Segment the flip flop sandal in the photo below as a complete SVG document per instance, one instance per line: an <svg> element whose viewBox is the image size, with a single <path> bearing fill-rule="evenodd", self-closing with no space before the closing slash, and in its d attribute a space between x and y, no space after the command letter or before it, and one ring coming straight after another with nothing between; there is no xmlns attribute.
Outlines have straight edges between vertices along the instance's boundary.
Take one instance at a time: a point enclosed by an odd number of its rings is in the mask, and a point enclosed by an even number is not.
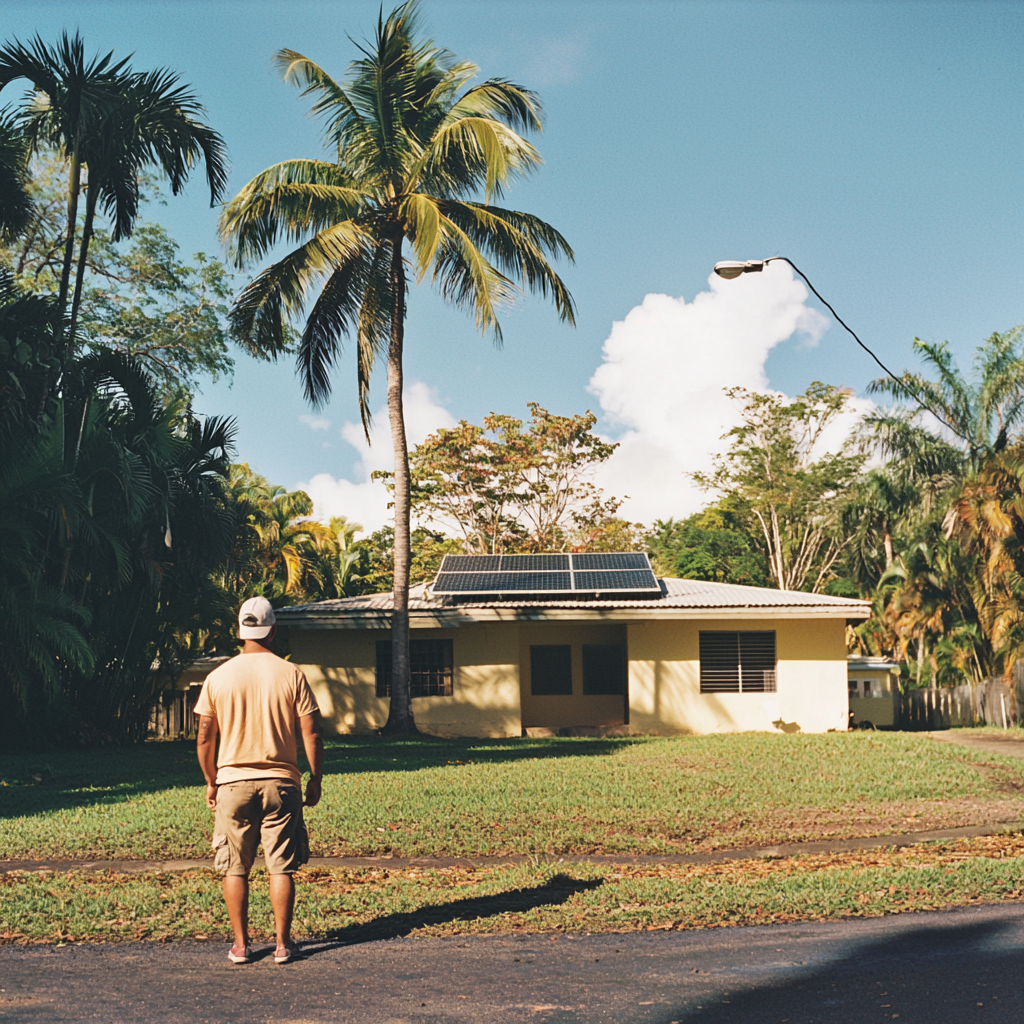
<svg viewBox="0 0 1024 1024"><path fill-rule="evenodd" d="M275 963L282 964L290 962L295 958L297 951L296 946L288 946L275 949L274 958Z"/></svg>
<svg viewBox="0 0 1024 1024"><path fill-rule="evenodd" d="M231 962L235 964L248 964L253 962L252 951L251 946L246 946L239 952L240 947L232 946L228 952L228 956Z"/></svg>

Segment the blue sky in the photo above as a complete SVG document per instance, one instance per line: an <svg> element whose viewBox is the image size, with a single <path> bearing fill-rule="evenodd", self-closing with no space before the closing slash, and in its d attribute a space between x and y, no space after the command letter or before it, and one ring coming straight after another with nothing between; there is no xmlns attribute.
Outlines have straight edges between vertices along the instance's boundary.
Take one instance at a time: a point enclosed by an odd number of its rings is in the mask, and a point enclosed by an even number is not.
<svg viewBox="0 0 1024 1024"><path fill-rule="evenodd" d="M685 397L692 369L706 391L759 380L793 395L817 378L863 393L875 367L839 326L816 321L784 272L759 291L709 292L708 273L718 259L789 255L883 360L899 369L911 364L911 339L948 340L963 361L986 335L1023 321L1024 4L899 2L505 2L426 2L423 16L433 38L483 69L538 90L546 109L542 172L513 189L507 203L539 214L566 234L578 258L563 274L580 307L576 330L560 325L551 307L526 299L504 315L504 350L475 335L470 321L419 287L411 298L407 334L407 380L415 383L423 431L452 417L479 421L488 411L523 412L530 399L563 414L593 408L609 437L637 437L630 494L656 473L678 481L729 422L711 423L721 406ZM359 39L371 33L378 9L371 2L25 3L5 0L0 26L3 38L79 28L89 48L134 53L136 67L170 66L194 86L230 147L232 190L278 159L321 154L318 131L294 89L283 85L269 63L276 48L298 49L341 77ZM349 501L364 520L373 518L359 477L387 455L362 451L338 432L357 420L353 364L342 362L331 405L310 420L290 364L260 365L240 354L234 383L206 386L197 407L239 418L239 457L288 487L322 475L357 487L316 492L322 503ZM157 215L188 251L220 252L199 178ZM697 500L683 485L638 499L636 518L681 514ZM706 330L693 299L719 300L720 327ZM666 314L643 312L646 295L675 299ZM727 331L755 333L775 314L774 326L746 345ZM619 356L603 347L621 321ZM625 464L603 482L625 486ZM651 419L670 424L654 444ZM672 438L685 435L689 445L672 451ZM725 316L739 303L749 318Z"/></svg>

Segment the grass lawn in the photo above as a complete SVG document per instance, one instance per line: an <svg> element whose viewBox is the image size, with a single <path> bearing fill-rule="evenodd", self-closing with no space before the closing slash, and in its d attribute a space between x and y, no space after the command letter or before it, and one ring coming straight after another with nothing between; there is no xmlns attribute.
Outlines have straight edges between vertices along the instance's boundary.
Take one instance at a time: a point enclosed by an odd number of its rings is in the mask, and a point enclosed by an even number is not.
<svg viewBox="0 0 1024 1024"><path fill-rule="evenodd" d="M323 803L307 814L314 855L439 854L677 853L810 838L867 835L1024 818L1024 761L931 740L915 734L855 732L818 735L745 734L671 738L612 738L385 741L375 737L339 738L328 742ZM192 744L152 742L133 749L0 757L0 859L208 857L212 822Z"/></svg>
<svg viewBox="0 0 1024 1024"><path fill-rule="evenodd" d="M513 932L584 933L703 928L854 917L1024 899L1024 837L1020 833L893 850L692 866L631 867L535 865L485 869L313 870L299 874L296 935L348 944L408 935L499 934ZM0 943L35 943L228 938L229 930L220 892L220 879L207 869L170 874L10 874L0 877ZM265 877L260 870L254 876L251 909L254 939L267 942L274 934Z"/></svg>

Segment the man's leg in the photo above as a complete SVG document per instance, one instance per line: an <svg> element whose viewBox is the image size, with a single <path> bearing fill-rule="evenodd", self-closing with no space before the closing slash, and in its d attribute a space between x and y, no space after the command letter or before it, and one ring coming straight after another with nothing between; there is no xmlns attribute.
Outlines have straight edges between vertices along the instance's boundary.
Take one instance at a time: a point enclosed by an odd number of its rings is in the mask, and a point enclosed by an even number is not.
<svg viewBox="0 0 1024 1024"><path fill-rule="evenodd" d="M223 893L234 938L234 948L231 955L242 955L249 944L248 914L249 894L249 876L259 843L259 804L255 802L254 782L249 781L221 785L218 790L215 825L214 847L216 851L214 866L224 874Z"/></svg>
<svg viewBox="0 0 1024 1024"><path fill-rule="evenodd" d="M293 874L270 874L270 897L275 919L277 950L291 946L291 930L295 899L295 887Z"/></svg>
<svg viewBox="0 0 1024 1024"><path fill-rule="evenodd" d="M223 893L234 937L234 945L243 951L249 944L248 915L249 891L249 878L241 875L226 875L223 880Z"/></svg>

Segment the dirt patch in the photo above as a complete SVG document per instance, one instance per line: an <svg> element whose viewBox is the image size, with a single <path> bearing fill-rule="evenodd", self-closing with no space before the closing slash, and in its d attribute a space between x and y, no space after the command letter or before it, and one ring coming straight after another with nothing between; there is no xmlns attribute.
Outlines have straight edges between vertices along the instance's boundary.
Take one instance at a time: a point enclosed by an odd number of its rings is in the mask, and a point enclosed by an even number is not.
<svg viewBox="0 0 1024 1024"><path fill-rule="evenodd" d="M1024 819L1024 799L989 799L963 798L944 801L893 802L869 807L854 805L835 811L824 811L814 808L768 814L756 822L737 823L734 833L724 821L715 832L693 842L697 852L727 849L750 844L751 836L770 837L779 842L810 841L820 839L858 838L936 830L994 823L1014 823ZM1015 787L1005 792L1021 793L1019 779ZM994 770L1000 770L1005 766L995 765Z"/></svg>

